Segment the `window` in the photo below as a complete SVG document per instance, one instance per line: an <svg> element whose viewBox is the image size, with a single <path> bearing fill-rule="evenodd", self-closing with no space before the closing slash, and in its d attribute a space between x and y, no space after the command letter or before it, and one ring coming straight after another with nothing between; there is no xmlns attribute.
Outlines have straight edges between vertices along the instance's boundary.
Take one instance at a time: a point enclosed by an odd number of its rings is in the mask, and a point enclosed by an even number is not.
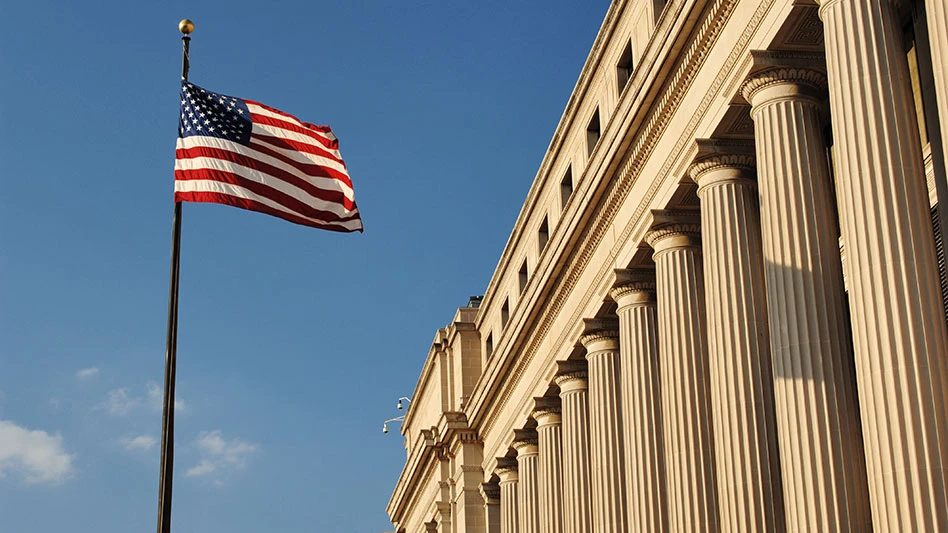
<svg viewBox="0 0 948 533"><path fill-rule="evenodd" d="M588 154L592 153L600 138L601 132L599 110L597 108L587 127L587 144Z"/></svg>
<svg viewBox="0 0 948 533"><path fill-rule="evenodd" d="M538 233L539 253L542 253L549 239L548 217L545 217L539 229Z"/></svg>
<svg viewBox="0 0 948 533"><path fill-rule="evenodd" d="M502 328L507 325L509 318L509 296L505 301L501 311Z"/></svg>
<svg viewBox="0 0 948 533"><path fill-rule="evenodd" d="M486 358L490 358L492 354L493 350L493 344L492 333L489 333L486 340L485 345L485 354Z"/></svg>
<svg viewBox="0 0 948 533"><path fill-rule="evenodd" d="M519 272L519 290L521 294L526 287L528 281L529 275L527 262L525 259Z"/></svg>
<svg viewBox="0 0 948 533"><path fill-rule="evenodd" d="M569 166L561 182L561 201L562 207L565 207L572 194L574 187L571 166Z"/></svg>
<svg viewBox="0 0 948 533"><path fill-rule="evenodd" d="M621 95L631 77L633 70L633 56L631 40L626 46L620 58L616 68L617 72L618 93Z"/></svg>

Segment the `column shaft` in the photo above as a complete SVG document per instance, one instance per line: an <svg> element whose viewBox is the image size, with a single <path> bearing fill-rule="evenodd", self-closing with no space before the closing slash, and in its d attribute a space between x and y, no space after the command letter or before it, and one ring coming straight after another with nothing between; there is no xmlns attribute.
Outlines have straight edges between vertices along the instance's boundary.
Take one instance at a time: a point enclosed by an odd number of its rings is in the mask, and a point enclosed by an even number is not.
<svg viewBox="0 0 948 533"><path fill-rule="evenodd" d="M820 13L824 23L837 172L843 238L852 276L849 293L874 532L894 531L948 531L948 498L944 476L948 453L948 404L944 395L948 392L948 335L942 303L926 184L906 58L900 41L901 27L891 1L824 0Z"/></svg>
<svg viewBox="0 0 948 533"><path fill-rule="evenodd" d="M563 460L563 523L564 531L572 533L588 533L592 532L590 512L590 466L589 449L587 379L585 371L574 371L557 376L556 381L560 388L560 395L562 404Z"/></svg>
<svg viewBox="0 0 948 533"><path fill-rule="evenodd" d="M783 532L785 527L773 395L773 380L768 329L758 199L753 175L755 162L751 155L729 154L703 158L692 167L691 176L699 185L703 234L703 257L705 269L709 369L717 478L717 499L720 532Z"/></svg>
<svg viewBox="0 0 948 533"><path fill-rule="evenodd" d="M521 440L514 441L514 446L518 452L517 458L519 479L518 494L520 533L540 533L539 499L538 488L538 468L539 452L535 431L529 431L531 435L525 438L521 435L527 431L517 431L518 436Z"/></svg>
<svg viewBox="0 0 948 533"><path fill-rule="evenodd" d="M935 88L942 146L942 150L948 167L948 68L944 68L948 63L948 5L942 0L925 0L925 5L931 56L932 70L934 74Z"/></svg>
<svg viewBox="0 0 948 533"><path fill-rule="evenodd" d="M683 225L672 223L650 233L647 237L655 252L658 310L663 434L665 446L665 466L668 494L667 498L668 528L670 532L718 532L715 484L715 469L705 333L706 323L701 251L697 236L698 224Z"/></svg>
<svg viewBox="0 0 948 533"><path fill-rule="evenodd" d="M534 416L538 423L537 427L539 450L539 469L538 476L539 494L540 532L545 533L563 533L562 516L563 510L562 427L560 411L558 407L535 411Z"/></svg>
<svg viewBox="0 0 948 533"><path fill-rule="evenodd" d="M593 531L627 531L626 517L625 474L622 438L621 409L619 391L619 366L618 321L587 320L587 332L581 339L587 350L588 371L589 379L591 478L593 509L592 507Z"/></svg>
<svg viewBox="0 0 948 533"><path fill-rule="evenodd" d="M517 470L509 467L499 471L500 480L499 484L500 488L500 504L501 526L501 533L520 533L519 503L518 488L518 475Z"/></svg>
<svg viewBox="0 0 948 533"><path fill-rule="evenodd" d="M779 435L788 531L866 531L870 529L867 483L855 385L852 344L848 326L831 179L825 155L817 91L823 83L822 75L809 70L775 69L758 75L744 87L744 94L752 104L755 124L759 187Z"/></svg>
<svg viewBox="0 0 948 533"><path fill-rule="evenodd" d="M667 515L665 501L666 487L665 480L659 376L657 310L655 296L654 269L645 272L617 271L617 284L611 294L617 303L620 328L620 376L623 423L623 440L625 451L628 529L630 533L661 533L666 531Z"/></svg>

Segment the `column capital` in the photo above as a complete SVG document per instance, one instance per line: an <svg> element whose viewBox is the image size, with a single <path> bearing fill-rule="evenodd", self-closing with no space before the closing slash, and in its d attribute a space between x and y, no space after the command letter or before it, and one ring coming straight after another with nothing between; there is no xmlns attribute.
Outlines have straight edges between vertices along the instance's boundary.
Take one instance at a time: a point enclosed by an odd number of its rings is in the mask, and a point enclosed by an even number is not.
<svg viewBox="0 0 948 533"><path fill-rule="evenodd" d="M535 429L518 429L514 431L514 440L512 445L518 451L518 459L528 455L535 455L539 453L538 442L538 435Z"/></svg>
<svg viewBox="0 0 948 533"><path fill-rule="evenodd" d="M562 420L561 413L561 402L559 398L551 397L534 397L535 405L532 415L537 422L539 428L548 426L561 424Z"/></svg>
<svg viewBox="0 0 948 533"><path fill-rule="evenodd" d="M588 389L588 374L586 362L572 361L560 361L556 363L558 368L557 374L554 378L555 383L561 388L561 394L576 391L584 391Z"/></svg>
<svg viewBox="0 0 948 533"><path fill-rule="evenodd" d="M499 504L501 495L500 488L496 482L485 482L480 485L480 492L486 504Z"/></svg>
<svg viewBox="0 0 948 533"><path fill-rule="evenodd" d="M676 249L699 247L701 243L700 234L700 214L696 212L687 212L660 210L653 210L653 225L645 237L646 242L654 249L653 257L656 257L664 252Z"/></svg>
<svg viewBox="0 0 948 533"><path fill-rule="evenodd" d="M498 457L496 466L494 472L500 479L500 483L515 482L519 480L518 465L517 459L514 457Z"/></svg>
<svg viewBox="0 0 948 533"><path fill-rule="evenodd" d="M615 269L616 282L610 292L610 297L616 302L620 309L628 306L639 305L656 305L656 284L654 267L636 267L628 269Z"/></svg>
<svg viewBox="0 0 948 533"><path fill-rule="evenodd" d="M697 196L702 197L705 190L709 187L722 184L741 184L752 187L756 187L756 164L755 147L753 142L737 141L723 141L712 139L697 139L698 155L695 160L689 168L689 176L699 187Z"/></svg>
<svg viewBox="0 0 948 533"><path fill-rule="evenodd" d="M795 67L770 67L752 74L744 83L741 88L741 94L753 106L752 117L758 107L765 104L789 99L802 100L808 100L817 104L821 104L823 95L827 87L827 77L825 73L815 68Z"/></svg>
<svg viewBox="0 0 948 533"><path fill-rule="evenodd" d="M580 341L587 350L587 355L605 351L615 351L619 349L619 325L617 319L600 319L584 319L584 333L580 336Z"/></svg>

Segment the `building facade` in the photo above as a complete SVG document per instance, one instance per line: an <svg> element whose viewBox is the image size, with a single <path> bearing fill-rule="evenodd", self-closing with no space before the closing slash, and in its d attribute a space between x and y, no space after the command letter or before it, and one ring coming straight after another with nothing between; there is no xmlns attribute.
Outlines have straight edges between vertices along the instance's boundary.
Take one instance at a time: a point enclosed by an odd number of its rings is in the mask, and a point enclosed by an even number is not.
<svg viewBox="0 0 948 533"><path fill-rule="evenodd" d="M608 12L483 299L474 301L436 334L402 427L408 457L387 509L399 533L774 532L948 532L948 287L940 235L948 228L948 14L946 0L615 0Z"/></svg>

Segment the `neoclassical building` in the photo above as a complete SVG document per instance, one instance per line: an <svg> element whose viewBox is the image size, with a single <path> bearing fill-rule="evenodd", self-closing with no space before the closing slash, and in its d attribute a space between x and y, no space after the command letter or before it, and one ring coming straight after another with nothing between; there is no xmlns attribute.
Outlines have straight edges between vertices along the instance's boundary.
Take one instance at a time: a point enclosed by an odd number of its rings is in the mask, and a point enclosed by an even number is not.
<svg viewBox="0 0 948 533"><path fill-rule="evenodd" d="M798 532L948 532L948 290L941 236L948 227L948 1L938 0L615 0L608 12L483 298L473 298L433 340L402 427L408 457L387 509L397 533Z"/></svg>

